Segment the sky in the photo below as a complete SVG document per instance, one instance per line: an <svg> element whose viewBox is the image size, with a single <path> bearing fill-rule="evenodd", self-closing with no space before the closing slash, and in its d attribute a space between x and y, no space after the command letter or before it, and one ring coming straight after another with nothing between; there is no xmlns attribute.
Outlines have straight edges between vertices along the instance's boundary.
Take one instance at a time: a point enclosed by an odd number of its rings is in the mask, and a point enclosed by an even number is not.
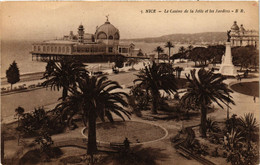
<svg viewBox="0 0 260 165"><path fill-rule="evenodd" d="M64 35L68 35L70 30L77 34L78 25L82 24L85 28L85 33L94 33L97 26L102 25L106 20L105 16L109 14L109 21L120 30L120 34L121 38L132 38L155 37L169 34L182 33L217 32L225 32L230 29L234 21L237 21L239 26L243 24L246 29L253 29L258 30L258 2L1 2L1 35L3 40L11 40L16 39L21 40L25 39L42 40L60 38ZM144 13L149 8L157 11L154 13ZM220 13L216 13L215 10L223 10L231 12ZM171 13L170 10L174 11L182 9L182 13ZM209 9L213 10L215 13L204 13ZM203 13L195 13L195 10L204 11ZM189 13L184 13L186 8ZM236 8L239 12L235 13ZM242 8L244 12L240 12ZM190 13L192 9L194 13ZM169 11L167 14L165 11Z"/></svg>

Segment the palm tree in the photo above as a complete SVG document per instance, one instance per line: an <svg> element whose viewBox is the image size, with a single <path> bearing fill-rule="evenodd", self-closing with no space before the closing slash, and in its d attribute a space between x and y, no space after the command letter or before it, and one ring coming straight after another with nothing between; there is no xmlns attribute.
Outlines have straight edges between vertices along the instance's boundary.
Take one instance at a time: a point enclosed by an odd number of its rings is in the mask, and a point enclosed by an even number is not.
<svg viewBox="0 0 260 165"><path fill-rule="evenodd" d="M110 122L114 122L113 121L112 113L120 117L124 120L123 114L127 116L130 120L130 113L123 108L129 105L127 103L124 98L129 96L125 93L120 91L114 91L122 88L117 82L108 80L106 76L86 76L77 81L78 88L70 88L71 93L61 104L57 105L56 109L61 112L61 117L66 116L63 118L67 119L67 124L71 123L72 118L76 115L80 115L86 127L88 124L88 142L87 153L91 155L93 161L93 154L97 153L96 134L96 120L98 116L104 123L106 117Z"/></svg>
<svg viewBox="0 0 260 165"><path fill-rule="evenodd" d="M158 59L157 63L159 63L159 59L160 53L163 53L164 52L163 48L162 48L159 46L158 45L154 51L158 53Z"/></svg>
<svg viewBox="0 0 260 165"><path fill-rule="evenodd" d="M171 53L170 52L171 48L174 48L174 46L171 41L168 41L167 43L166 41L165 48L168 48L169 50L168 62L170 63L170 57Z"/></svg>
<svg viewBox="0 0 260 165"><path fill-rule="evenodd" d="M159 102L158 103L160 96L160 91L158 90L162 89L163 90L168 94L175 92L176 92L177 88L175 77L173 74L167 71L162 67L154 62L153 63L151 67L151 65L147 66L145 66L145 68L141 70L137 76L138 78L133 81L136 82L140 81L140 83L138 85L145 89L148 94L149 91L152 97L152 113L156 114Z"/></svg>
<svg viewBox="0 0 260 165"><path fill-rule="evenodd" d="M186 92L181 99L183 104L190 104L190 105L194 104L200 107L201 115L201 121L200 128L202 136L202 137L206 137L206 130L207 110L208 106L213 102L223 109L223 107L220 103L226 104L224 105L229 106L229 103L235 104L230 95L232 92L223 81L227 78L219 74L214 74L214 73L210 71L206 71L205 69L201 69L198 71L198 75L194 75L196 74L196 70L195 69L190 71L190 75L185 75L189 83L188 87Z"/></svg>
<svg viewBox="0 0 260 165"><path fill-rule="evenodd" d="M193 48L192 44L191 46L190 44L187 48L188 53L188 57L190 60L190 54Z"/></svg>
<svg viewBox="0 0 260 165"><path fill-rule="evenodd" d="M184 47L182 45L179 49L179 53L181 53L180 61L182 58L184 58L185 52L186 51Z"/></svg>
<svg viewBox="0 0 260 165"><path fill-rule="evenodd" d="M240 117L238 121L239 121L239 126L241 127L241 131L242 131L245 138L247 142L248 146L248 151L250 150L251 146L251 140L255 133L256 133L257 129L257 125L256 118L254 118L254 114L252 113L247 113L249 114L245 114L244 117Z"/></svg>
<svg viewBox="0 0 260 165"><path fill-rule="evenodd" d="M75 88L75 83L78 78L88 73L85 69L85 65L82 63L78 61L74 60L63 59L63 60L59 62L49 61L46 67L46 70L44 74L42 79L46 79L48 80L44 81L42 85L48 87L50 84L51 89L56 89L59 91L60 88L63 88L62 99L64 101L68 94L68 90L70 86L74 86Z"/></svg>

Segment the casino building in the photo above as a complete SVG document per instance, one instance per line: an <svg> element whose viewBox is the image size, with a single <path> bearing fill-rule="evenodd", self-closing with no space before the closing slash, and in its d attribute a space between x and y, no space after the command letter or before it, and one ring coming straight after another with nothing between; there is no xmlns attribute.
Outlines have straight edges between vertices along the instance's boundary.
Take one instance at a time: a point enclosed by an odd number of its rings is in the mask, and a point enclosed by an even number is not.
<svg viewBox="0 0 260 165"><path fill-rule="evenodd" d="M230 32L231 38L231 45L232 47L239 46L246 46L248 45L255 46L257 49L259 45L259 32L255 30L246 30L243 25L242 23L239 28L236 21L234 21L234 23L231 28L231 34Z"/></svg>
<svg viewBox="0 0 260 165"><path fill-rule="evenodd" d="M78 29L78 33L74 35L72 30L69 35L65 35L62 39L59 40L45 41L33 44L31 53L32 55L32 60L41 61L55 60L59 60L62 58L75 57L85 62L92 62L113 61L119 57L135 57L142 54L142 49L136 49L133 43L126 45L120 44L120 31L113 25L109 21L107 16L106 22L102 25L96 28L95 34L85 33L85 29L83 25L79 25Z"/></svg>

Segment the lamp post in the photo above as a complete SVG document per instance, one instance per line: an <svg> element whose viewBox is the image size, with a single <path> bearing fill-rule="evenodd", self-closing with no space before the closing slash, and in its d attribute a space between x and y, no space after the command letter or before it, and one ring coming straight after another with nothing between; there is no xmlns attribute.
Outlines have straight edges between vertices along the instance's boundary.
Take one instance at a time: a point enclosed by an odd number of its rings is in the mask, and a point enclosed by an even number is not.
<svg viewBox="0 0 260 165"><path fill-rule="evenodd" d="M229 101L227 104L227 121L229 118ZM230 95L228 93L228 98L230 98Z"/></svg>

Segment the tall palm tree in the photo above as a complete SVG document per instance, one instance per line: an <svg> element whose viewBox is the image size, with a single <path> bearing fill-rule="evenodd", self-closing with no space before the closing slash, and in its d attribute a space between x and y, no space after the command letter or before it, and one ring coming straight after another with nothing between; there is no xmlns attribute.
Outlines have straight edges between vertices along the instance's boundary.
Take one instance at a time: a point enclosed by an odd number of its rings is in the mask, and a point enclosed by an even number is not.
<svg viewBox="0 0 260 165"><path fill-rule="evenodd" d="M164 52L163 48L162 48L159 46L158 45L154 51L158 53L158 57L157 61L158 59L157 63L159 63L159 59L160 53L163 53Z"/></svg>
<svg viewBox="0 0 260 165"><path fill-rule="evenodd" d="M184 59L185 52L186 50L182 45L179 49L179 53L181 53L180 61L183 57Z"/></svg>
<svg viewBox="0 0 260 165"><path fill-rule="evenodd" d="M193 48L192 44L191 46L190 44L187 48L188 53L188 57L190 60L190 55Z"/></svg>
<svg viewBox="0 0 260 165"><path fill-rule="evenodd" d="M82 63L78 61L74 60L63 59L63 60L59 62L49 61L46 67L46 71L45 71L43 76L42 79L46 79L46 81L44 81L42 85L47 87L50 86L52 90L53 88L54 90L57 88L58 92L60 88L63 88L62 97L62 101L63 99L64 101L68 94L68 90L70 86L74 86L75 88L75 83L78 78L88 73L85 69L85 65Z"/></svg>
<svg viewBox="0 0 260 165"><path fill-rule="evenodd" d="M152 113L157 113L157 110L159 102L158 103L160 96L160 89L164 90L165 92L169 94L175 92L176 92L177 88L175 77L172 72L165 71L165 68L162 68L160 65L153 62L152 67L151 65L147 66L145 66L145 68L141 70L137 76L138 78L133 81L136 82L140 81L139 85L144 89L145 89L148 94L148 90L149 91L152 97Z"/></svg>
<svg viewBox="0 0 260 165"><path fill-rule="evenodd" d="M174 48L174 46L171 41L168 41L167 43L166 41L165 48L168 48L169 50L168 61L170 64L170 58L171 52L170 54L171 48Z"/></svg>
<svg viewBox="0 0 260 165"><path fill-rule="evenodd" d="M55 108L59 111L61 111L61 116L67 119L68 125L72 119L76 115L80 115L85 125L88 125L88 143L87 152L93 159L93 155L97 151L96 136L96 120L98 116L102 121L105 121L105 116L110 122L114 122L113 121L112 113L120 117L124 120L123 114L130 118L130 113L123 108L129 105L127 103L124 98L129 96L125 93L120 91L114 91L122 88L117 82L108 80L106 76L86 76L77 81L78 88L70 88L71 93L66 99Z"/></svg>
<svg viewBox="0 0 260 165"><path fill-rule="evenodd" d="M207 110L208 106L214 102L215 103L220 107L223 109L222 103L229 107L229 103L234 104L235 104L230 95L231 91L223 81L227 78L219 74L214 74L213 72L202 69L198 70L198 75L194 75L196 74L196 70L195 69L190 71L190 75L186 76L187 79L189 83L187 90L187 92L182 96L181 100L183 104L194 104L200 107L201 115L201 121L200 128L202 136L202 137L206 137L206 128Z"/></svg>

